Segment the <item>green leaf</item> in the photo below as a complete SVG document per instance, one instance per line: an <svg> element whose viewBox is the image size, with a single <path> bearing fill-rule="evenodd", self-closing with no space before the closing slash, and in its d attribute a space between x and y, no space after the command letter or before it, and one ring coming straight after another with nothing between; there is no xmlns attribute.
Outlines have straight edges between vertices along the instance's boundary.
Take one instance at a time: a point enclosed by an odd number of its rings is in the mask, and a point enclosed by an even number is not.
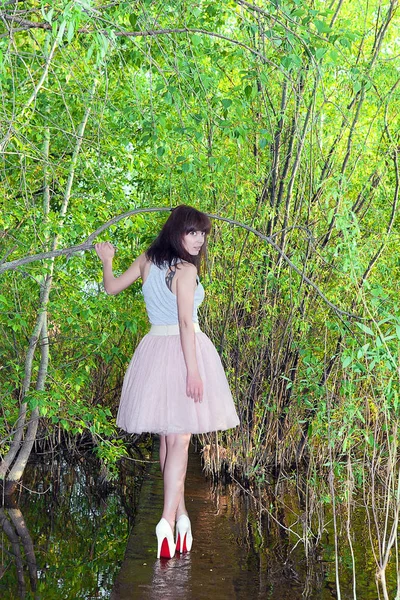
<svg viewBox="0 0 400 600"><path fill-rule="evenodd" d="M228 99L222 99L221 102L225 109L229 108L232 104L232 100Z"/></svg>
<svg viewBox="0 0 400 600"><path fill-rule="evenodd" d="M191 38L192 42L195 47L197 47L202 43L202 39L201 36L197 35L192 35Z"/></svg>
<svg viewBox="0 0 400 600"><path fill-rule="evenodd" d="M46 22L50 24L52 23L52 21L54 13L54 8L52 8L47 12L49 13L45 13L43 9L42 11L43 17Z"/></svg>
<svg viewBox="0 0 400 600"><path fill-rule="evenodd" d="M62 21L57 34L57 40L59 43L61 42L65 31L66 25L67 24L65 20Z"/></svg>
<svg viewBox="0 0 400 600"><path fill-rule="evenodd" d="M305 10L302 8L298 8L294 10L291 13L292 16L303 16L305 14Z"/></svg>
<svg viewBox="0 0 400 600"><path fill-rule="evenodd" d="M38 404L38 400L37 396L34 395L34 391L32 394L28 394L25 398L24 400L27 404L30 410L33 410L37 408Z"/></svg>
<svg viewBox="0 0 400 600"><path fill-rule="evenodd" d="M331 27L326 23L325 22L318 19L315 19L313 22L318 32L322 34L323 33L328 33L332 31Z"/></svg>
<svg viewBox="0 0 400 600"><path fill-rule="evenodd" d="M67 36L67 40L69 44L72 40L74 35L75 28L75 25L73 21L70 21L68 27Z"/></svg>
<svg viewBox="0 0 400 600"><path fill-rule="evenodd" d="M363 323L357 322L356 325L365 333L372 336L375 335L371 328L366 325Z"/></svg>
<svg viewBox="0 0 400 600"><path fill-rule="evenodd" d="M329 51L329 55L333 64L336 64L338 61L339 56L338 52L334 49L332 49Z"/></svg>
<svg viewBox="0 0 400 600"><path fill-rule="evenodd" d="M344 368L348 367L351 363L353 359L351 356L344 356L346 357L342 357L342 364L343 368Z"/></svg>
<svg viewBox="0 0 400 600"><path fill-rule="evenodd" d="M301 67L302 63L301 57L293 53L289 55L285 55L282 59L281 62L284 67L289 70L293 68L296 68Z"/></svg>
<svg viewBox="0 0 400 600"><path fill-rule="evenodd" d="M6 306L10 307L11 305L11 304L5 296L1 295L0 296L0 303Z"/></svg>
<svg viewBox="0 0 400 600"><path fill-rule="evenodd" d="M95 44L93 42L89 47L86 53L86 62L89 62L93 54L94 48L95 48Z"/></svg>
<svg viewBox="0 0 400 600"><path fill-rule="evenodd" d="M253 91L253 87L251 85L247 85L244 90L245 95L248 100L252 95Z"/></svg>
<svg viewBox="0 0 400 600"><path fill-rule="evenodd" d="M349 48L351 47L351 42L347 39L349 38L344 37L339 39L339 43L344 47Z"/></svg>
<svg viewBox="0 0 400 600"><path fill-rule="evenodd" d="M188 173L192 171L193 167L191 163L187 162L186 162L182 164L182 168L183 172Z"/></svg>

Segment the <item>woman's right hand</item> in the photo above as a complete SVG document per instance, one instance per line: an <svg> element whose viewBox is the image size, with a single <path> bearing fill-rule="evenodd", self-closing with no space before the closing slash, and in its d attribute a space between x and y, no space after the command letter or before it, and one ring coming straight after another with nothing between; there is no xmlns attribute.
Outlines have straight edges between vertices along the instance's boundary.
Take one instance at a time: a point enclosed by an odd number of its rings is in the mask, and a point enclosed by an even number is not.
<svg viewBox="0 0 400 600"><path fill-rule="evenodd" d="M94 244L95 250L101 261L103 262L107 260L112 260L115 254L115 249L113 245L109 242L102 242Z"/></svg>

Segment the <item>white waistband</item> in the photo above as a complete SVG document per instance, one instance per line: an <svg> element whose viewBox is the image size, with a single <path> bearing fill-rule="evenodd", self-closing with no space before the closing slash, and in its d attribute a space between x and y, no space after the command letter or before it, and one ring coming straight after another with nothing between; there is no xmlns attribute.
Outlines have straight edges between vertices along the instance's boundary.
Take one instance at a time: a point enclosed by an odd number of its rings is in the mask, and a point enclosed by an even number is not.
<svg viewBox="0 0 400 600"><path fill-rule="evenodd" d="M175 335L179 335L180 333L179 324L173 324L171 325L152 325L149 334L152 335L162 336ZM194 322L193 324L195 333L200 332L199 324Z"/></svg>

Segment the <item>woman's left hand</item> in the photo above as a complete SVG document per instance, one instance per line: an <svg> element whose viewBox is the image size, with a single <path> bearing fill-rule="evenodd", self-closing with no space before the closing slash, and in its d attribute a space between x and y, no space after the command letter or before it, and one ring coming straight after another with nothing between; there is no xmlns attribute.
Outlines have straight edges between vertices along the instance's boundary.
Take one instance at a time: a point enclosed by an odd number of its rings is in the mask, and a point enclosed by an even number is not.
<svg viewBox="0 0 400 600"><path fill-rule="evenodd" d="M187 377L186 392L187 396L193 398L194 402L202 402L203 398L203 383L199 374L192 375L188 374Z"/></svg>

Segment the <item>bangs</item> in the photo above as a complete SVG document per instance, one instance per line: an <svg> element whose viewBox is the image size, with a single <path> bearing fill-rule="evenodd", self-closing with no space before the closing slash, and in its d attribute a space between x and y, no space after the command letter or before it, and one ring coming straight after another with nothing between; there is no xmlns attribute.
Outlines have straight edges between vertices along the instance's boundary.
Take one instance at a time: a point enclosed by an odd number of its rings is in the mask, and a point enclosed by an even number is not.
<svg viewBox="0 0 400 600"><path fill-rule="evenodd" d="M205 214L198 211L193 211L193 214L188 214L186 221L184 225L184 230L185 234L190 233L194 231L201 231L209 235L211 228L211 222L209 218Z"/></svg>

